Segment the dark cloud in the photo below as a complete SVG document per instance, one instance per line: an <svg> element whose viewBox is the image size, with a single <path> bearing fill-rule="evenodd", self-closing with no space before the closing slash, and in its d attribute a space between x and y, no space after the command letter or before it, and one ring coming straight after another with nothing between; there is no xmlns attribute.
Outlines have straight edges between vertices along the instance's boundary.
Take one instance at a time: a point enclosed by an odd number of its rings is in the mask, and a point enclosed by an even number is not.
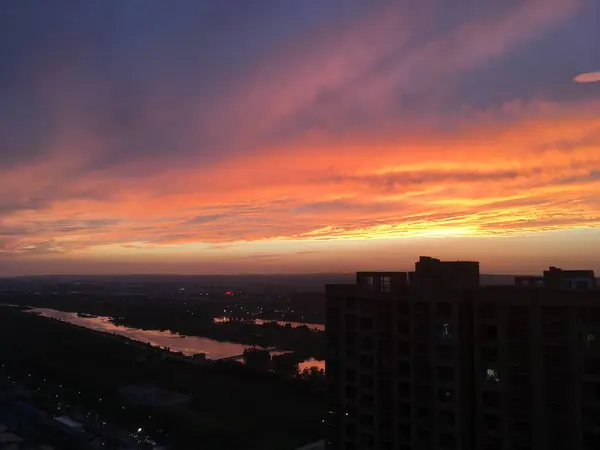
<svg viewBox="0 0 600 450"><path fill-rule="evenodd" d="M226 217L226 215L222 214L210 214L206 215L200 215L188 220L188 223L193 224L203 224L217 221Z"/></svg>
<svg viewBox="0 0 600 450"><path fill-rule="evenodd" d="M361 183L384 192L392 192L405 189L416 185L440 183L455 183L488 182L505 180L507 181L514 180L521 176L532 175L540 171L535 169L525 173L520 173L514 170L486 171L459 171L455 170L431 172L431 171L394 172L377 175L355 176L357 175L341 175L330 177L328 181L339 183L344 183L349 181Z"/></svg>

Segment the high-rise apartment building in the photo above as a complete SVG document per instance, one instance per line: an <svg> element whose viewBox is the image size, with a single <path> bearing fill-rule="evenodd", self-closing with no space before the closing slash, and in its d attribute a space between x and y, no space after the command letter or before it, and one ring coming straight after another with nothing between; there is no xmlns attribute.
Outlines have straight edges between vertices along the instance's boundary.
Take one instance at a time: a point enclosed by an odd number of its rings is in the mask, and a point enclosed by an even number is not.
<svg viewBox="0 0 600 450"><path fill-rule="evenodd" d="M475 450L573 448L577 449L600 448L595 436L600 433L600 299L592 271L564 271L552 268L541 277L519 277L514 286L479 287L479 265L475 262L446 262L423 257L416 264L414 272L358 272L356 285L327 285L327 330L329 351L327 374L330 403L327 438L330 449L452 449Z"/></svg>
<svg viewBox="0 0 600 450"><path fill-rule="evenodd" d="M592 271L565 271L551 267L542 277L517 277L515 286L487 287L479 291L474 303L474 360L475 412L476 448L495 450L515 449L520 450L600 449L600 291L596 289L596 281Z"/></svg>

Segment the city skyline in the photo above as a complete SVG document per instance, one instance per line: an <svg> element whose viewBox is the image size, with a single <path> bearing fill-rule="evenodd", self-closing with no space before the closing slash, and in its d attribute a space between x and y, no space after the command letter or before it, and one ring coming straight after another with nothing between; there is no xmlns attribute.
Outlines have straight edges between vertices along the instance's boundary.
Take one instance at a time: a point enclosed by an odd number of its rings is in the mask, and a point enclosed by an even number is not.
<svg viewBox="0 0 600 450"><path fill-rule="evenodd" d="M374 2L309 0L284 5L276 0L263 0L242 5L231 2L183 1L171 9L156 1L104 2L9 0L0 5L0 61L5 68L0 79L0 175L0 275L83 273L292 273L406 269L420 253L481 262L482 273L525 274L538 272L550 263L567 269L590 268L600 272L600 52L600 3L583 0L480 2L470 1Z"/></svg>

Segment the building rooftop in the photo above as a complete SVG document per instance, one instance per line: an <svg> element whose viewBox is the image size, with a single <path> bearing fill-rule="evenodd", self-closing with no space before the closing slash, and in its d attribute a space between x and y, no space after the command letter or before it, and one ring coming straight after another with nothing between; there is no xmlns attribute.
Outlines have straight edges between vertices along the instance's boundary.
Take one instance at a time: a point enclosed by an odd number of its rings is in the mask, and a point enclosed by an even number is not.
<svg viewBox="0 0 600 450"><path fill-rule="evenodd" d="M74 429L78 429L82 428L82 424L78 422L77 422L70 418L66 416L62 416L60 417L56 417L55 420L69 427Z"/></svg>
<svg viewBox="0 0 600 450"><path fill-rule="evenodd" d="M304 446L297 449L295 450L324 450L325 448L325 440L320 440Z"/></svg>

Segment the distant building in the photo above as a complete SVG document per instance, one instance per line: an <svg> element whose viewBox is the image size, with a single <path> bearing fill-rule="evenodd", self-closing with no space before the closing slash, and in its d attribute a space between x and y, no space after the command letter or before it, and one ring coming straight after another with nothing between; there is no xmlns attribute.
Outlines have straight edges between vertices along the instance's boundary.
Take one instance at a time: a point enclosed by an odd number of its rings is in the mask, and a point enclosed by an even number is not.
<svg viewBox="0 0 600 450"><path fill-rule="evenodd" d="M521 276L515 277L515 285L522 287L544 287L553 289L576 290L593 290L598 288L598 284L593 270L565 270L555 267L551 267L543 272L543 276Z"/></svg>
<svg viewBox="0 0 600 450"><path fill-rule="evenodd" d="M301 447L295 450L325 450L325 440L321 440L306 445Z"/></svg>
<svg viewBox="0 0 600 450"><path fill-rule="evenodd" d="M541 450L558 449L600 449L600 294L592 271L567 271L551 267L542 277L518 277L513 286L479 287L479 263L455 261L447 262L422 256L412 272L358 272L356 285L327 285L327 332L328 344L327 377L330 407L327 422L327 444L329 449Z"/></svg>

